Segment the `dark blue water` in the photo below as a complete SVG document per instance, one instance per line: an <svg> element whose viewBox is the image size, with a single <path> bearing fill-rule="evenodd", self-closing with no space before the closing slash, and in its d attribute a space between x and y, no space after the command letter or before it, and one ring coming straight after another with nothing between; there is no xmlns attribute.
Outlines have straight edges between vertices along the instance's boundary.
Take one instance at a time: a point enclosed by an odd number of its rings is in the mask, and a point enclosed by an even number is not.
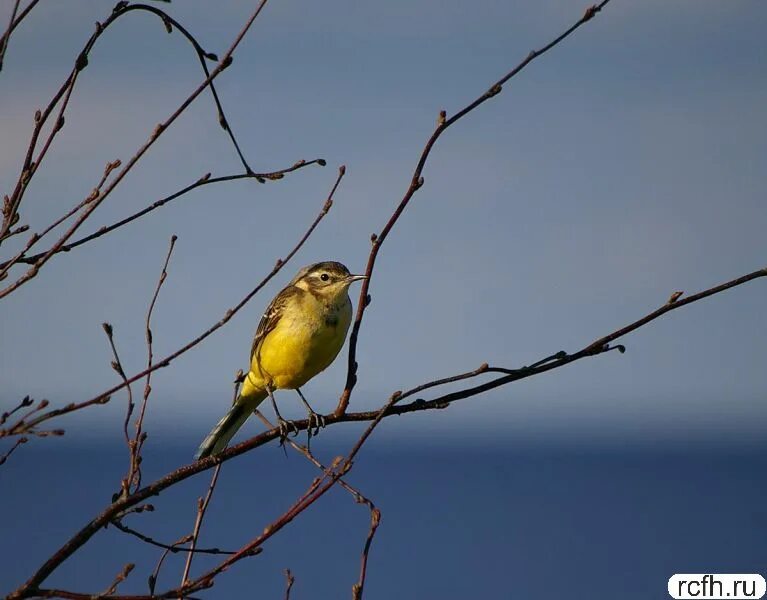
<svg viewBox="0 0 767 600"><path fill-rule="evenodd" d="M518 446L461 448L375 441L361 453L349 480L378 504L384 516L371 550L366 599L567 598L667 599L666 582L673 573L767 573L766 448L716 449ZM106 444L75 445L65 440L33 440L0 468L0 500L1 530L0 593L7 593L109 501L127 464L124 447ZM369 512L340 490L331 492L264 547L264 553L241 562L219 578L215 588L197 595L206 598L280 598L284 592L283 570L290 567L296 578L292 598L348 598L358 572L360 552L368 529ZM317 472L302 456L270 447L226 464L203 529L202 545L237 548L255 536L305 489ZM147 579L161 552L110 528L105 530L50 578L46 585L89 592L103 591L126 561L138 566L119 591L147 593ZM192 528L198 496L204 493L209 477L206 472L153 499L156 511L127 517L126 522L162 540L173 541ZM147 481L189 460L192 441L148 449L144 471ZM158 581L158 592L179 583L183 561L177 554L169 558ZM315 449L325 461L341 450L325 447L321 437ZM213 564L216 558L197 557L192 573Z"/></svg>

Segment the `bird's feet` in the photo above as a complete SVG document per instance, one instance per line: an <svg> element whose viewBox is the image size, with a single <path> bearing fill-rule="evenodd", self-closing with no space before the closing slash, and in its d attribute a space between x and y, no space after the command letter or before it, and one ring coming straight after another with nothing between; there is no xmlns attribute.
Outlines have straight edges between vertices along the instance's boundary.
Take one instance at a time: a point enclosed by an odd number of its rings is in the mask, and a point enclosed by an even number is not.
<svg viewBox="0 0 767 600"><path fill-rule="evenodd" d="M289 434L292 432L294 437L298 435L299 430L294 421L286 420L279 416L278 415L277 422L277 426L279 430L280 438L280 445L284 444Z"/></svg>
<svg viewBox="0 0 767 600"><path fill-rule="evenodd" d="M307 430L309 437L317 436L320 430L326 426L326 420L324 416L315 412L311 409L307 410L309 425Z"/></svg>

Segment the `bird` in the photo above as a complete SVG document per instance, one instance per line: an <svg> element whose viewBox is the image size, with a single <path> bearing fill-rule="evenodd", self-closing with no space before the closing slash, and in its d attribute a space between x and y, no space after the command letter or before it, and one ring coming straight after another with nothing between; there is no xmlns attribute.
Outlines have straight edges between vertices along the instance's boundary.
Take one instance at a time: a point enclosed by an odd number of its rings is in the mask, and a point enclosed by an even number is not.
<svg viewBox="0 0 767 600"><path fill-rule="evenodd" d="M366 275L354 275L340 262L326 261L312 264L300 269L287 286L278 293L268 306L258 325L252 345L249 370L243 381L241 389L231 408L206 437L195 454L195 459L200 460L222 452L235 434L253 412L267 397L271 398L283 437L287 422L280 415L272 392L279 389L296 389L309 414L310 426L315 422L319 428L323 420L311 407L302 394L300 388L332 363L343 346L352 319L352 305L348 293L349 286L356 281L367 279Z"/></svg>

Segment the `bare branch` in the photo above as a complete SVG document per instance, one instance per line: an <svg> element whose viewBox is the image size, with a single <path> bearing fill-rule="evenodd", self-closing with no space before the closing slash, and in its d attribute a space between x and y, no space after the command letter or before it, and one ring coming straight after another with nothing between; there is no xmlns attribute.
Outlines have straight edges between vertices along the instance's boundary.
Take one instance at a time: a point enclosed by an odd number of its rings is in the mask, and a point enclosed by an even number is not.
<svg viewBox="0 0 767 600"><path fill-rule="evenodd" d="M370 300L369 290L374 267L378 253L383 243L414 195L424 184L422 173L433 147L441 136L449 127L487 101L500 93L505 83L525 68L528 64L560 43L597 14L610 0L603 1L587 9L582 17L563 33L542 48L530 52L525 59L490 87L487 91L448 119L445 111L440 112L436 128L424 146L404 196L386 224L379 234L371 236L372 246L365 271L366 279L362 281L355 319L350 336L346 384L336 408L336 414L341 415L347 410L352 391L356 384L357 376L356 348L363 317Z"/></svg>
<svg viewBox="0 0 767 600"><path fill-rule="evenodd" d="M140 4L130 5L120 2L104 24L97 24L97 29L80 55L70 77L51 102L44 113L38 119L22 170L15 189L3 211L3 221L0 227L0 239L18 218L18 209L25 189L37 169L56 133L64 125L63 112L67 105L79 72L87 66L88 54L104 30L112 24L121 16L135 10L147 10L156 14L157 9ZM160 137L192 103L232 62L232 55L268 0L261 0L219 63L202 82L165 121L156 126L149 138L127 162L99 197L92 201L63 235L34 265L14 282L0 291L0 298L4 297L37 275L40 269L68 240L97 207L106 199L127 174ZM36 160L32 161L35 145L43 123L63 95L64 98L56 125Z"/></svg>
<svg viewBox="0 0 767 600"><path fill-rule="evenodd" d="M198 502L198 507L197 514L190 541L189 551L182 575L181 582L181 588L187 584L192 561L204 516L215 489L222 464L217 464L214 470L205 498L200 498Z"/></svg>
<svg viewBox="0 0 767 600"><path fill-rule="evenodd" d="M128 446L130 457L129 471L127 476L128 490L140 488L141 480L141 452L147 436L143 429L143 422L151 390L151 372L147 374L140 411L135 423L135 434L133 439L128 441ZM145 321L145 336L147 347L147 368L151 368L153 361L153 339L151 327L151 318L160 291L167 277L167 270L177 239L177 235L172 235L169 246L156 287L149 305ZM131 412L127 412L125 424L125 433L127 438L127 424Z"/></svg>
<svg viewBox="0 0 767 600"><path fill-rule="evenodd" d="M286 578L286 584L285 597L284 595L285 600L290 600L290 596L291 592L295 579L290 570L291 569L285 569L284 573Z"/></svg>
<svg viewBox="0 0 767 600"><path fill-rule="evenodd" d="M217 547L211 548L185 548L179 545L189 542L192 538L192 534L188 534L172 544L168 544L161 542L126 525L122 521L114 520L109 523L123 532L133 536L150 545L167 550L172 553L178 553L217 554L230 555L236 553L233 551L223 550Z"/></svg>
<svg viewBox="0 0 767 600"><path fill-rule="evenodd" d="M15 442L9 450L4 454L0 456L0 465L3 465L13 453L20 445L24 444L28 441L28 437L19 437Z"/></svg>
<svg viewBox="0 0 767 600"><path fill-rule="evenodd" d="M134 221L195 189L208 185L244 179L255 179L262 183L268 180L274 181L282 179L284 175L314 164L325 166L327 162L321 158L308 161L302 160L295 163L290 167L271 172L249 174L245 173L214 177L207 173L193 183L168 196L158 200L137 212L108 226L103 226L96 231L70 243L62 245L54 254L68 252L77 247L101 237L117 229ZM42 252L28 257L20 255L15 258L0 264L0 269L6 270L14 264L34 264L46 254Z"/></svg>
<svg viewBox="0 0 767 600"><path fill-rule="evenodd" d="M13 31L29 13L40 0L30 0L30 3L18 14L18 9L20 4L20 0L15 0L8 26L6 30L0 39L0 71L2 71L3 63L11 35Z"/></svg>
<svg viewBox="0 0 767 600"><path fill-rule="evenodd" d="M118 574L113 582L100 596L106 596L115 594L120 583L124 581L133 570L135 568L135 564L129 563L123 567L122 571Z"/></svg>

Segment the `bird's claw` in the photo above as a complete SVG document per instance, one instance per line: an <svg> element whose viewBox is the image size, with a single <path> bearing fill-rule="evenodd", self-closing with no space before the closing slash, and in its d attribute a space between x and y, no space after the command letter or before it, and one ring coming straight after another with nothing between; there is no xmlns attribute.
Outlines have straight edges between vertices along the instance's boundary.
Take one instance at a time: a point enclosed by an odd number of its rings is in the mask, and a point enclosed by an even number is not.
<svg viewBox="0 0 767 600"><path fill-rule="evenodd" d="M310 437L317 436L320 430L326 426L326 420L324 416L315 412L313 410L308 412L308 417L309 425L307 430Z"/></svg>
<svg viewBox="0 0 767 600"><path fill-rule="evenodd" d="M299 430L294 421L286 420L280 417L277 424L279 431L280 445L283 445L288 437L292 431L294 437L298 436Z"/></svg>

